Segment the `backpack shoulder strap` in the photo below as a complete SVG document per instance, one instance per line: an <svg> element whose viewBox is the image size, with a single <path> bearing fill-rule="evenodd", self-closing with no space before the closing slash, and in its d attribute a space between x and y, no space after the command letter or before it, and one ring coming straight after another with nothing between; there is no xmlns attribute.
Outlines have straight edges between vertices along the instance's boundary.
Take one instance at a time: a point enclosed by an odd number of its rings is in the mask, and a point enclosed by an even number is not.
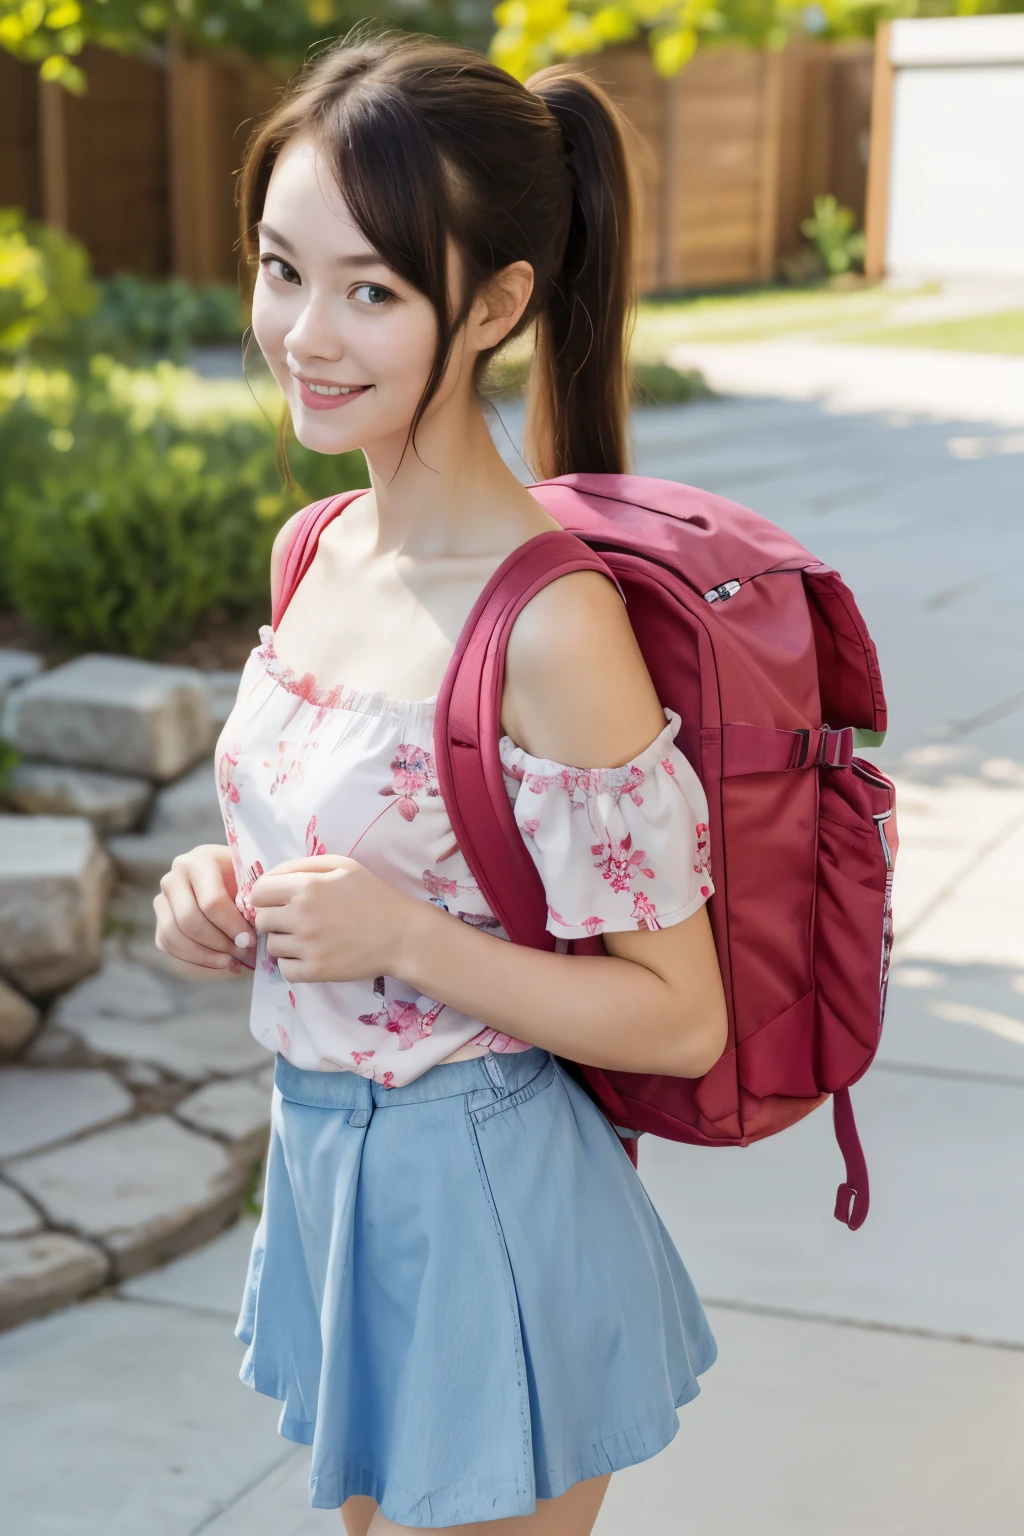
<svg viewBox="0 0 1024 1536"><path fill-rule="evenodd" d="M534 595L557 578L578 570L594 570L616 580L602 559L573 535L554 530L537 536L511 553L492 576L465 623L439 693L434 722L434 749L439 784L459 847L490 908L514 942L541 949L553 949L555 941L545 928L546 904L542 883L517 827L504 782L498 748L506 646L515 619Z"/></svg>
<svg viewBox="0 0 1024 1536"><path fill-rule="evenodd" d="M365 493L364 489L342 493L311 504L298 515L286 549L279 587L272 595L272 627L276 629L298 586L313 561L320 536L324 528L354 500Z"/></svg>

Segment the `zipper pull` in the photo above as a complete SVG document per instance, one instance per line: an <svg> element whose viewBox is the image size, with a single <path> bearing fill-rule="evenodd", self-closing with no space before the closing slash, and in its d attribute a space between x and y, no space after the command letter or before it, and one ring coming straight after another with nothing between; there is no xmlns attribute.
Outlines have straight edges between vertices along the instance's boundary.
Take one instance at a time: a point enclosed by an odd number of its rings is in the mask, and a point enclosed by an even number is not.
<svg viewBox="0 0 1024 1536"><path fill-rule="evenodd" d="M726 601L737 593L740 589L741 584L739 580L732 579L713 588L704 594L705 601L712 603L719 601Z"/></svg>

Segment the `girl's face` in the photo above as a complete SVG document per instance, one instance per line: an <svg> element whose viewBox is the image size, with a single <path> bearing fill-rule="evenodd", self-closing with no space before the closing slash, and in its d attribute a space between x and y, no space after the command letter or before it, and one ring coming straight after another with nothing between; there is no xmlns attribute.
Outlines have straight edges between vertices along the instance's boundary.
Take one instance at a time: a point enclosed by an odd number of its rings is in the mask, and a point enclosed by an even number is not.
<svg viewBox="0 0 1024 1536"><path fill-rule="evenodd" d="M253 299L253 333L288 403L297 439L305 446L327 455L394 442L400 456L434 360L437 334L436 316L428 299L397 276L375 252L352 219L330 173L307 140L289 142L274 166L259 227L260 263ZM440 393L450 394L450 376Z"/></svg>

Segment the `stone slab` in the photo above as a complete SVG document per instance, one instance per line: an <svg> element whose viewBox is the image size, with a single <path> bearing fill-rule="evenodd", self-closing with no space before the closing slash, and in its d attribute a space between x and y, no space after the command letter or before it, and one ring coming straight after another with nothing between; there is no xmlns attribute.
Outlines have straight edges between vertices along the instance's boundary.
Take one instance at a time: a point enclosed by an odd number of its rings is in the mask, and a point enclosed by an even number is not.
<svg viewBox="0 0 1024 1536"><path fill-rule="evenodd" d="M225 834L212 761L203 761L183 777L158 792L147 829L150 834L169 832L181 833L190 839L189 847L205 842L225 843Z"/></svg>
<svg viewBox="0 0 1024 1536"><path fill-rule="evenodd" d="M258 1223L253 1217L244 1216L204 1246L123 1282L118 1288L119 1294L131 1299L184 1307L220 1315L233 1327L239 1312L253 1237Z"/></svg>
<svg viewBox="0 0 1024 1536"><path fill-rule="evenodd" d="M259 1082L244 1078L208 1083L179 1103L174 1111L178 1119L197 1130L226 1142L242 1156L257 1157L263 1151L269 1135L270 1125L271 1096Z"/></svg>
<svg viewBox="0 0 1024 1536"><path fill-rule="evenodd" d="M236 1378L242 1351L224 1319L100 1297L79 1307L12 1331L0 1339L0 1422L4 1451L0 1480L5 1536L195 1536L219 1513L293 1452L274 1432L279 1405L243 1387Z"/></svg>
<svg viewBox="0 0 1024 1536"><path fill-rule="evenodd" d="M39 1010L25 997L0 979L0 1059L16 1055L31 1038L39 1022Z"/></svg>
<svg viewBox="0 0 1024 1536"><path fill-rule="evenodd" d="M107 1016L143 1021L161 1020L173 1016L178 1007L178 997L171 983L148 967L128 961L107 953L99 970L58 999L49 1017L52 1023L63 1026L77 1020Z"/></svg>
<svg viewBox="0 0 1024 1536"><path fill-rule="evenodd" d="M312 1454L306 1447L297 1447L284 1462L215 1519L206 1529L210 1536L338 1536L338 1516L336 1512L309 1508L308 1504ZM615 1536L637 1536L631 1528Z"/></svg>
<svg viewBox="0 0 1024 1536"><path fill-rule="evenodd" d="M249 1170L220 1144L186 1129L168 1116L156 1115L98 1132L65 1147L14 1160L5 1165L5 1177L33 1199L52 1223L100 1243L111 1258L116 1277L128 1276L181 1252L219 1231L236 1213Z"/></svg>
<svg viewBox="0 0 1024 1536"><path fill-rule="evenodd" d="M865 1225L854 1234L833 1219L835 1195L843 1170L827 1107L780 1134L743 1149L708 1149L643 1138L639 1156L639 1173L705 1298L962 1337L1024 1345L1024 1320L1019 1279L1024 1270L1024 1224L1010 1216L1024 1208L1024 1090L1011 1082L975 1080L875 1066L851 1093L871 1178L871 1209Z"/></svg>
<svg viewBox="0 0 1024 1536"><path fill-rule="evenodd" d="M208 691L195 669L163 665L121 656L85 655L45 673L20 687L8 700L0 732L25 756L137 775L163 782L175 778L211 749L215 732Z"/></svg>
<svg viewBox="0 0 1024 1536"><path fill-rule="evenodd" d="M919 963L909 959L895 965L890 974L888 1001L878 1060L892 1067L1008 1079L1024 1089L1024 968L949 962L934 959Z"/></svg>
<svg viewBox="0 0 1024 1536"><path fill-rule="evenodd" d="M110 864L89 821L81 817L0 816L0 970L30 994L49 994L71 984L94 969L99 959L106 895L109 884Z"/></svg>
<svg viewBox="0 0 1024 1536"><path fill-rule="evenodd" d="M2 714L4 702L10 691L33 678L43 670L42 657L30 652L6 648L1 648L0 653L0 714Z"/></svg>
<svg viewBox="0 0 1024 1536"><path fill-rule="evenodd" d="M896 1536L913 1531L935 1536L1016 1536L1024 1526L1024 1484L1016 1471L1024 1425L1021 1358L1018 1353L711 1308L708 1315L720 1346L719 1362L703 1377L701 1397L680 1411L680 1432L659 1456L613 1476L593 1536L671 1536L700 1531L719 1536ZM261 1522L257 1499L249 1495L245 1536L274 1536L291 1528ZM236 1536L227 1516L210 1526L211 1536ZM301 1517L298 1477L291 1490Z"/></svg>
<svg viewBox="0 0 1024 1536"><path fill-rule="evenodd" d="M10 1186L0 1183L0 1238L23 1237L39 1230L42 1225L42 1219L34 1207L16 1190Z"/></svg>
<svg viewBox="0 0 1024 1536"><path fill-rule="evenodd" d="M0 1330L64 1307L101 1286L107 1278L109 1265L105 1255L93 1245L62 1233L40 1232L24 1237L0 1238Z"/></svg>
<svg viewBox="0 0 1024 1536"><path fill-rule="evenodd" d="M27 814L71 815L87 817L100 835L126 831L137 824L144 814L152 796L152 785L148 779L46 763L23 762L16 766L8 779L7 797L17 810Z"/></svg>
<svg viewBox="0 0 1024 1536"><path fill-rule="evenodd" d="M29 1067L10 1067L0 1071L0 1160L5 1161L54 1144L122 1118L133 1110L133 1096L109 1073L102 1070L59 1070L43 1071Z"/></svg>
<svg viewBox="0 0 1024 1536"><path fill-rule="evenodd" d="M185 1081L200 1083L210 1077L231 1077L251 1072L266 1064L267 1052L251 1035L244 1020L235 1012L209 1010L177 1015L171 1019L141 1022L133 1020L99 1016L76 1018L63 1026L99 1057L121 1062L143 1061Z"/></svg>

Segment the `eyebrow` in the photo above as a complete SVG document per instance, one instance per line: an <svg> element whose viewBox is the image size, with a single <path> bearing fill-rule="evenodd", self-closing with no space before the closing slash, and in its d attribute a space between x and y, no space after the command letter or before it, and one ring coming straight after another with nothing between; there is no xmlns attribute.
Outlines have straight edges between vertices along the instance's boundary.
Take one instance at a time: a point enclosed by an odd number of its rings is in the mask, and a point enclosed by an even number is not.
<svg viewBox="0 0 1024 1536"><path fill-rule="evenodd" d="M338 265L353 267L388 266L383 258L375 253L365 253L340 256L337 260ZM257 225L259 232L269 240L280 246L293 255L299 255L292 243L261 220Z"/></svg>

